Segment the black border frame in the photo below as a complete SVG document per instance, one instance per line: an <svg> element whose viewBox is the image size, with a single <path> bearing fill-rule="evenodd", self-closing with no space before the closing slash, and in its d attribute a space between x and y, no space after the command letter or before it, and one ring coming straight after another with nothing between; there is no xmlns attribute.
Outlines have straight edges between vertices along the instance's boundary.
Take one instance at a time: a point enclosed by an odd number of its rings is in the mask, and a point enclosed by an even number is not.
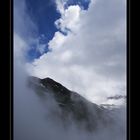
<svg viewBox="0 0 140 140"><path fill-rule="evenodd" d="M13 48L13 22L13 1L15 0L10 0L6 1L3 1L2 5L1 3L0 14L2 14L1 19L2 26L1 30L3 31L1 34L2 48L0 52L0 62L2 59L1 70L1 91L2 97L0 103L2 107L2 112L0 116L2 121L1 129L2 139L7 140L5 139L12 140L13 138L13 91ZM133 98L131 92L132 94L131 82L130 82L132 77L131 74L131 55L132 47L131 47L134 40L131 43L131 30L132 32L131 25L131 15L130 17L132 3L130 0L126 0L127 2L127 139L130 139L131 137L131 117L132 113L131 108L131 98ZM136 120L133 122L136 123ZM136 27L134 30L136 31ZM134 77L136 76L134 73ZM136 135L135 138L136 140Z"/></svg>

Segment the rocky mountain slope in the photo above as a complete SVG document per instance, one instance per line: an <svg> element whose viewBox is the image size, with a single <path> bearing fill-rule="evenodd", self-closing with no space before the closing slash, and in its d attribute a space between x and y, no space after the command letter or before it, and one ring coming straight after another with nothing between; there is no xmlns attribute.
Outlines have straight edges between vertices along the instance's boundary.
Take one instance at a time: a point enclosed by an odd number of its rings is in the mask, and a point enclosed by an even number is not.
<svg viewBox="0 0 140 140"><path fill-rule="evenodd" d="M105 126L105 127L111 125L114 121L114 120L110 112L110 110L108 110L102 107L90 102L81 96L79 94L68 89L59 83L50 78L40 79L36 77L29 77L28 80L28 86L35 91L35 93L39 96L41 100L46 100L44 101L50 100L50 96L55 101L61 111L61 113L60 114L56 113L53 112L55 117L57 117L65 124L71 120L77 125L77 127L91 131L98 129L98 127Z"/></svg>

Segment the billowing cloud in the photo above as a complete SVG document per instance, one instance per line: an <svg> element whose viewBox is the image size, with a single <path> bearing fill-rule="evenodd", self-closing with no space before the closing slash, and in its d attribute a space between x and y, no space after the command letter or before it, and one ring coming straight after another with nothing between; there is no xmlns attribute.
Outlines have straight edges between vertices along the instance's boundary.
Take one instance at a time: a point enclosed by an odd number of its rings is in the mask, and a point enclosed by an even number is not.
<svg viewBox="0 0 140 140"><path fill-rule="evenodd" d="M61 18L55 21L55 23L58 29L59 29L64 32L66 32L68 29L73 31L74 29L75 31L78 26L78 24L80 13L80 8L77 4L76 6L69 6L68 9L65 10L61 16Z"/></svg>
<svg viewBox="0 0 140 140"><path fill-rule="evenodd" d="M65 36L59 31L55 33L54 37L48 44L52 51L48 53L42 55L39 59L35 59L34 63L27 63L27 69L31 74L41 78L50 77L61 83L70 89L78 92L90 100L97 103L102 103L107 102L106 99L107 96L119 94L125 94L126 84L126 12L126 7L125 0L120 0L116 1L108 0L106 1L101 0L91 3L87 11L81 10L78 5L72 6L65 10L62 5L58 4L59 8L57 9L61 9L61 18L56 21L57 26L63 31L67 28L74 31Z"/></svg>

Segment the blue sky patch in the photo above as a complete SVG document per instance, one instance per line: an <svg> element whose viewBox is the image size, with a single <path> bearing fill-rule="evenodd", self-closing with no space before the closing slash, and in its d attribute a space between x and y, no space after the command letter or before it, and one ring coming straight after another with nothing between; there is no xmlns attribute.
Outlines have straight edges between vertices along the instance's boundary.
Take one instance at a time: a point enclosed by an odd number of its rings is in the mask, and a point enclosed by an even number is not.
<svg viewBox="0 0 140 140"><path fill-rule="evenodd" d="M28 13L31 19L35 24L37 26L38 32L39 44L46 44L46 49L45 47L44 53L48 52L49 51L48 47L48 43L53 37L55 33L56 32L61 30L57 29L54 23L55 21L61 17L60 13L56 10L56 5L54 0L26 0L27 10ZM66 5L65 6L66 10L70 5L79 5L83 10L87 10L90 2L90 0L68 0ZM35 58L39 58L42 54L38 51L37 46L38 45L31 45L31 47L27 54L28 56L29 61L33 61ZM64 32L60 31L65 35L69 34L66 32Z"/></svg>
<svg viewBox="0 0 140 140"><path fill-rule="evenodd" d="M90 2L90 0L68 0L65 6L65 8L67 8L71 5L78 5L82 8L84 9L82 10L87 10L89 6Z"/></svg>

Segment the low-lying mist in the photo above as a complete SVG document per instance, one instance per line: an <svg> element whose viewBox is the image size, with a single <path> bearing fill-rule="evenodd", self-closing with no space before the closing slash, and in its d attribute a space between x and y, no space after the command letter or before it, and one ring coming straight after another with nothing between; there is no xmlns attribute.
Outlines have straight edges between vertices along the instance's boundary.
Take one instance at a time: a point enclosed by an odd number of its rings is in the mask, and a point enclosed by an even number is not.
<svg viewBox="0 0 140 140"><path fill-rule="evenodd" d="M41 100L36 94L33 90L29 89L26 82L27 82L27 78L28 76L21 65L19 65L15 64L14 75L14 140L125 140L126 138L126 111L125 107L123 107L115 111L110 114L114 119L115 120L113 124L108 125L105 127L102 126L102 123L99 127L98 125L98 129L92 132L83 129L82 127L80 128L75 125L75 123L71 117L68 118L67 127L63 124L63 119L60 119L62 114L61 115L61 110L60 108L52 97L47 96L47 99ZM89 110L92 112L92 108Z"/></svg>

